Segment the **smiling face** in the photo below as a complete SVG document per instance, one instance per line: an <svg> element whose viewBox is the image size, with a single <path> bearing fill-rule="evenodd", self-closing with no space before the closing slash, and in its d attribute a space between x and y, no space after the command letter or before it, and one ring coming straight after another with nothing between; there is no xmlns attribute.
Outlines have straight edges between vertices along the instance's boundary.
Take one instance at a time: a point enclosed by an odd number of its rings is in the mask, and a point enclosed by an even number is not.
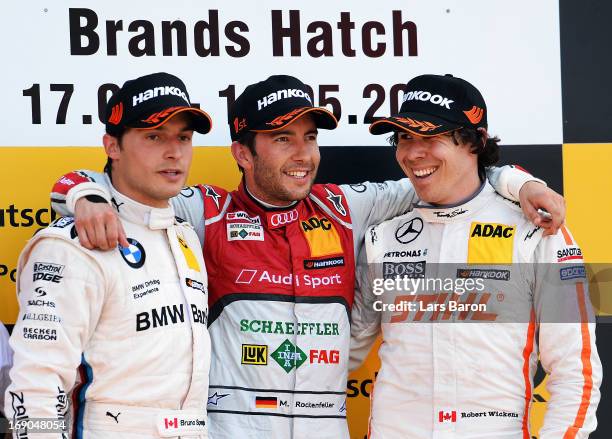
<svg viewBox="0 0 612 439"><path fill-rule="evenodd" d="M232 145L232 151L239 165L243 168L246 183L249 190L254 196L263 201L273 205L282 206L294 201L303 199L308 196L315 179L320 160L320 155L317 140L317 129L313 120L310 115L304 115L278 131L266 133L257 133L255 137L255 155L246 146L236 142Z"/></svg>
<svg viewBox="0 0 612 439"><path fill-rule="evenodd" d="M103 139L107 155L113 160L112 167L112 179L114 187L120 192L138 202L154 207L167 207L169 198L178 194L185 183L192 158L192 140L191 117L185 113L178 113L161 126L155 129L142 129L128 128L120 141L115 137L106 134Z"/></svg>
<svg viewBox="0 0 612 439"><path fill-rule="evenodd" d="M446 134L430 137L416 136L406 132L399 132L397 141L396 158L400 166L411 181L420 199L426 202L436 205L455 204L471 196L480 186L480 180L478 176L477 155L470 152L470 146L463 143L455 144L451 135Z"/></svg>

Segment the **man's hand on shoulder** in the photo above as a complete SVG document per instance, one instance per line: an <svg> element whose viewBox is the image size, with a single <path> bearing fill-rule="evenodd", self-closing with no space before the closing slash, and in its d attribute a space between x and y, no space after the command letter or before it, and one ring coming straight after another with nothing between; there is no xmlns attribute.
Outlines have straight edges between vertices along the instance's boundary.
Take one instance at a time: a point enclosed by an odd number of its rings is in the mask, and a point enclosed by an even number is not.
<svg viewBox="0 0 612 439"><path fill-rule="evenodd" d="M520 190L519 195L521 207L525 215L536 225L544 229L544 236L556 234L561 226L564 224L566 212L565 201L563 197L551 189L540 183L531 181L524 184ZM542 209L550 214L551 219L538 213L538 209Z"/></svg>
<svg viewBox="0 0 612 439"><path fill-rule="evenodd" d="M78 233L80 244L87 249L95 249L108 250L116 248L118 244L125 248L129 246L123 227L116 211L108 203L95 203L82 198L77 201L75 205L75 225Z"/></svg>

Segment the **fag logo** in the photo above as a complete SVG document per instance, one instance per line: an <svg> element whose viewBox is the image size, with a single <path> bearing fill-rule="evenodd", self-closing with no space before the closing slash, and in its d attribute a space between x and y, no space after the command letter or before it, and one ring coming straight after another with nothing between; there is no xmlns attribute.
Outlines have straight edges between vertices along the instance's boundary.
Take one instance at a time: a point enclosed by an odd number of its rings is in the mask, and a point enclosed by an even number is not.
<svg viewBox="0 0 612 439"><path fill-rule="evenodd" d="M475 125L479 123L482 119L484 115L484 111L483 109L476 106L473 106L470 110L466 111L463 111L463 112L471 123Z"/></svg>
<svg viewBox="0 0 612 439"><path fill-rule="evenodd" d="M320 349L322 350L315 349L311 349L309 355L310 363L313 364L315 363L320 364L339 364L340 354L338 350L328 350Z"/></svg>
<svg viewBox="0 0 612 439"><path fill-rule="evenodd" d="M256 345L242 344L242 353L241 364L248 365L268 365L268 345Z"/></svg>

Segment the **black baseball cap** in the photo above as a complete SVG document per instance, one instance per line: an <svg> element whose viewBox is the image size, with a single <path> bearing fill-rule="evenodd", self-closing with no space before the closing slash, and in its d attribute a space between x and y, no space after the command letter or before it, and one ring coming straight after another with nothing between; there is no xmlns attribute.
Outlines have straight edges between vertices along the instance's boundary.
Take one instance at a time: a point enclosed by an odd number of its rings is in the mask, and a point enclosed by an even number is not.
<svg viewBox="0 0 612 439"><path fill-rule="evenodd" d="M118 92L113 95L107 103L105 115L107 133L114 135L120 134L122 128L154 129L161 126L175 115L182 112L190 112L193 116L193 129L198 132L204 134L208 133L212 126L212 120L207 113L191 105L188 93L182 80L175 76L164 72L159 72L126 81Z"/></svg>
<svg viewBox="0 0 612 439"><path fill-rule="evenodd" d="M336 129L338 122L332 113L323 107L314 107L312 97L306 85L296 78L288 75L274 75L263 81L247 86L243 93L236 99L229 109L228 120L230 127L231 139L236 142L246 131L261 132L272 132L280 129L288 125L303 115L308 113L312 114L316 127L324 129Z"/></svg>
<svg viewBox="0 0 612 439"><path fill-rule="evenodd" d="M434 136L462 128L487 128L487 111L484 99L479 91L471 84L463 79L455 77L449 74L443 76L427 74L416 77L407 83L399 114L378 120L371 124L369 128L372 134L382 134L393 131L406 131L419 136Z"/></svg>

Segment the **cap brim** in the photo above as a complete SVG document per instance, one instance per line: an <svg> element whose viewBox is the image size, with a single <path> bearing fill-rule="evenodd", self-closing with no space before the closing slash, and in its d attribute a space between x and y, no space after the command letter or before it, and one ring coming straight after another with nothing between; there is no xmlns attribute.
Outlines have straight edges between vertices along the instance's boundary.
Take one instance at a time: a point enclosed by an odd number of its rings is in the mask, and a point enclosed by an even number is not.
<svg viewBox="0 0 612 439"><path fill-rule="evenodd" d="M427 137L439 135L462 128L462 125L429 115L417 113L401 113L396 116L389 117L378 120L372 123L369 128L370 133L377 135L395 131L405 131L418 136Z"/></svg>
<svg viewBox="0 0 612 439"><path fill-rule="evenodd" d="M300 107L284 115L277 117L273 120L265 124L266 128L252 129L249 131L258 132L273 132L285 128L293 122L306 114L311 114L317 128L326 129L336 129L338 122L333 113L322 107Z"/></svg>
<svg viewBox="0 0 612 439"><path fill-rule="evenodd" d="M212 125L212 118L205 112L199 108L186 106L184 107L173 107L150 115L147 119L139 121L131 126L134 128L143 129L154 129L162 126L179 113L188 112L193 114L192 123L193 130L202 134L210 132Z"/></svg>

